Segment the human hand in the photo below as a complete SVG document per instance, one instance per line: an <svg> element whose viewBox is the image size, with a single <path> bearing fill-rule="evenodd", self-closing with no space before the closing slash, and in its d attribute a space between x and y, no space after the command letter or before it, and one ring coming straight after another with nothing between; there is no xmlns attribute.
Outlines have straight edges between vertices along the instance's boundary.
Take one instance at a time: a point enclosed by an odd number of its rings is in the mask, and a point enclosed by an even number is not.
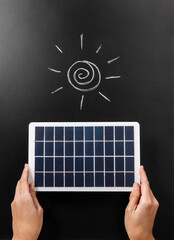
<svg viewBox="0 0 174 240"><path fill-rule="evenodd" d="M134 183L132 192L131 192L128 205L127 206L125 212L125 227L130 240L154 240L154 238L152 232L153 227L155 218L159 204L155 197L154 196L150 188L146 173L143 166L141 166L140 169L140 173L141 185L137 184L139 183Z"/></svg>
<svg viewBox="0 0 174 240"><path fill-rule="evenodd" d="M11 204L12 213L13 221L12 226L13 224L13 236L12 240L36 240L38 237L40 233L43 223L43 210L39 203L37 199L35 190L34 189L34 184L28 184L29 167L26 163L21 177L21 178L18 182L16 188L15 196L13 201Z"/></svg>

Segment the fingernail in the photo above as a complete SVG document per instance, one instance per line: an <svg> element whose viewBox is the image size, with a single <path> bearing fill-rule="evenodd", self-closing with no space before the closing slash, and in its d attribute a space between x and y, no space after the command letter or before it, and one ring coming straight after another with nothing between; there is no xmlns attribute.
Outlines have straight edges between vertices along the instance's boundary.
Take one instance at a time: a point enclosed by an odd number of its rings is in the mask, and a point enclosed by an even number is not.
<svg viewBox="0 0 174 240"><path fill-rule="evenodd" d="M25 163L24 167L27 168L28 166L29 165Z"/></svg>
<svg viewBox="0 0 174 240"><path fill-rule="evenodd" d="M135 183L133 185L133 190L137 191L139 188L138 189L138 185L139 184Z"/></svg>

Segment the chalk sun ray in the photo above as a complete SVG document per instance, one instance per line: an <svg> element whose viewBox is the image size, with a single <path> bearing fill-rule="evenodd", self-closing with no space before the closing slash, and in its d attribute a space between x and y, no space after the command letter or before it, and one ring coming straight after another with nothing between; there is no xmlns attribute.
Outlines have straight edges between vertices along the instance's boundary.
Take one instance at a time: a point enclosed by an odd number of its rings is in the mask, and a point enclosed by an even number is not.
<svg viewBox="0 0 174 240"><path fill-rule="evenodd" d="M115 58L108 61L106 62L109 64L110 64L119 59L121 57L119 56Z"/></svg>
<svg viewBox="0 0 174 240"><path fill-rule="evenodd" d="M117 79L122 77L120 76L108 76L110 77L105 77L105 79Z"/></svg>
<svg viewBox="0 0 174 240"><path fill-rule="evenodd" d="M105 96L105 95L100 92L98 92L104 99L110 102L111 102L111 100Z"/></svg>
<svg viewBox="0 0 174 240"><path fill-rule="evenodd" d="M51 68L48 67L49 70L53 72L60 73L61 73L61 71Z"/></svg>
<svg viewBox="0 0 174 240"><path fill-rule="evenodd" d="M80 37L81 49L82 51L83 49L83 42L84 34L81 34Z"/></svg>
<svg viewBox="0 0 174 240"><path fill-rule="evenodd" d="M96 51L97 55L98 54L102 47L102 43Z"/></svg>
<svg viewBox="0 0 174 240"><path fill-rule="evenodd" d="M80 106L80 110L84 109L83 108L84 96L83 94L81 99Z"/></svg>
<svg viewBox="0 0 174 240"><path fill-rule="evenodd" d="M63 54L63 52L56 44L55 46L59 52Z"/></svg>
<svg viewBox="0 0 174 240"><path fill-rule="evenodd" d="M63 89L63 87L61 87L51 92L51 94L53 94Z"/></svg>

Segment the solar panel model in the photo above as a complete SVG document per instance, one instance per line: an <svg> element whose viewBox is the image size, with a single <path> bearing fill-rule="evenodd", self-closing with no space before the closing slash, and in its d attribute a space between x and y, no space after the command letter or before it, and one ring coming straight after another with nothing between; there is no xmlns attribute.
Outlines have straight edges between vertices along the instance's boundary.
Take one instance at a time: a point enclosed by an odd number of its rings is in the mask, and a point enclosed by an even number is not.
<svg viewBox="0 0 174 240"><path fill-rule="evenodd" d="M131 191L134 182L140 182L139 172L140 162L140 135L139 124L136 122L38 122L29 124L29 165L30 171L29 182L35 182L36 191Z"/></svg>

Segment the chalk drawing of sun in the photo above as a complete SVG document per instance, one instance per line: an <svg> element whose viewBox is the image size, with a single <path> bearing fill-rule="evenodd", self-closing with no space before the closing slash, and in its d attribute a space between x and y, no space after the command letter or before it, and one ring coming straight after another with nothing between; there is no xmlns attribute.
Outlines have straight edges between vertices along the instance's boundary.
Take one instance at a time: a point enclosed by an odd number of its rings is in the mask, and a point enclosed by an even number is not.
<svg viewBox="0 0 174 240"><path fill-rule="evenodd" d="M80 102L80 110L84 109L83 108L84 97L84 93L92 91L98 88L101 82L102 77L101 74L100 70L96 64L91 62L87 60L79 60L75 62L74 62L69 68L67 72L67 79L70 85L75 89L81 92L82 94ZM80 45L82 51L84 47L84 36L82 33L80 36ZM109 76L105 77L106 81L108 79L117 79L122 77L118 75L116 76ZM121 57L117 55L117 57L108 61L107 60L107 64L110 64L116 61ZM112 101L102 93L99 90L98 93L99 94L106 100L110 102ZM48 67L49 70L56 73L60 74L61 72L62 71L58 70ZM63 86L51 92L51 94L54 94L63 89ZM55 45L55 46L60 53L63 54L63 52L60 47L57 46L59 45ZM101 44L97 50L96 49L96 54L98 54L102 47L102 45Z"/></svg>

